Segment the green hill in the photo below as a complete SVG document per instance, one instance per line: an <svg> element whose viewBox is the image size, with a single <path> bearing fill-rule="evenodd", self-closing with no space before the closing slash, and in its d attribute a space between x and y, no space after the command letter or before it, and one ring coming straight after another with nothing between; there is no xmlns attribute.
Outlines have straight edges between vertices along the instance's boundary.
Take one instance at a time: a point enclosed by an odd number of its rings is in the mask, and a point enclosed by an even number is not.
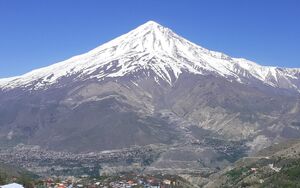
<svg viewBox="0 0 300 188"><path fill-rule="evenodd" d="M291 141L285 142L273 145L259 152L257 155L249 157L245 157L237 161L232 168L225 169L216 179L213 175L211 178L212 181L205 186L206 188L215 187L251 187L255 188L276 187L292 188L296 187L300 187L300 140L293 140Z"/></svg>

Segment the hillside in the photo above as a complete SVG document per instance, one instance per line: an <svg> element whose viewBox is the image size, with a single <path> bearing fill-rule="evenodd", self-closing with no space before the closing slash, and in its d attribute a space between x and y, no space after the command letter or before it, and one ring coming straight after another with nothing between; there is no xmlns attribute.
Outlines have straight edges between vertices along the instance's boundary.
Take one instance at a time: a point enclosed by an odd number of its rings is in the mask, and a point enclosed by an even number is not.
<svg viewBox="0 0 300 188"><path fill-rule="evenodd" d="M300 187L300 140L292 140L276 144L271 146L259 152L257 155L243 158L237 161L232 167L225 170L218 174L215 174L210 177L212 181L205 186L206 188L213 187L281 187Z"/></svg>

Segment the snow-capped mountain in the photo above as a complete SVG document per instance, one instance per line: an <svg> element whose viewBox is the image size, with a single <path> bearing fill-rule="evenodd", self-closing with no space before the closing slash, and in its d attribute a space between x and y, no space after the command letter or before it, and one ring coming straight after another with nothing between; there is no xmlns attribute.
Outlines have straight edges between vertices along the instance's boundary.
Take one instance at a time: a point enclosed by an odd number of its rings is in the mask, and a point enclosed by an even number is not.
<svg viewBox="0 0 300 188"><path fill-rule="evenodd" d="M224 78L230 81L236 81L245 84L251 84L258 83L271 86L277 88L291 89L300 92L300 69L293 69L262 66L250 61L239 58L232 58L222 53L208 50L189 41L176 34L171 30L162 26L155 22L150 21L135 29L84 54L73 57L69 59L44 68L34 70L24 75L5 79L0 79L0 88L7 90L19 87L24 88L41 89L45 89L59 82L60 79L70 77L76 81L81 81L91 79L103 80L107 78L119 78L124 76L133 75L133 80L136 72L143 73L144 77L152 76L158 84L163 81L171 85L175 82L182 73L189 73L199 75L206 75L213 74Z"/></svg>
<svg viewBox="0 0 300 188"><path fill-rule="evenodd" d="M225 141L231 140L246 142L249 151L253 151L278 140L289 138L300 138L300 96L299 92L300 84L300 70L284 68L262 66L248 60L237 58L232 58L224 54L208 50L184 39L170 30L152 21L150 21L135 29L86 53L44 68L38 69L18 77L0 79L0 144L14 145L20 143L38 145L55 150L63 150L80 152L118 149L135 145L164 144L169 145L199 143L211 135Z"/></svg>

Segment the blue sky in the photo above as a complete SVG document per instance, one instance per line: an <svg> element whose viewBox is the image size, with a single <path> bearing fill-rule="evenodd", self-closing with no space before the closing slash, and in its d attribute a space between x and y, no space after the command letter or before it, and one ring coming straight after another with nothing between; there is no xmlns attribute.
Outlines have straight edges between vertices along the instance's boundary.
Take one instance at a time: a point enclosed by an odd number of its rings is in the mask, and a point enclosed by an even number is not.
<svg viewBox="0 0 300 188"><path fill-rule="evenodd" d="M223 52L234 57L243 57L254 61L260 64L287 67L300 67L299 55L300 51L300 1L296 0L47 0L0 0L0 78L23 74L33 69L48 65L88 51L99 45L131 30L149 20L153 20L165 26L170 28L178 34L197 44L209 49Z"/></svg>

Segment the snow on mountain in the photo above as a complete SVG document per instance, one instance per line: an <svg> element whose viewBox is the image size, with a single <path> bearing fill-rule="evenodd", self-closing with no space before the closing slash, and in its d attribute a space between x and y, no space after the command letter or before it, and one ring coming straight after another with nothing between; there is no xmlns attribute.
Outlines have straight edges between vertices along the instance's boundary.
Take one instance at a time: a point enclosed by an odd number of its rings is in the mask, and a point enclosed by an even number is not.
<svg viewBox="0 0 300 188"><path fill-rule="evenodd" d="M273 87L288 88L299 91L300 85L299 81L300 75L300 69L292 69L262 66L250 61L239 58L232 58L222 53L208 50L197 45L177 35L173 31L158 24L151 20L135 29L84 54L73 57L69 59L44 68L34 70L24 75L10 78L0 79L0 88L5 89L10 89L18 87L25 87L34 86L34 89L42 89L58 82L60 78L71 76L75 76L74 80L82 80L96 78L100 80L111 77L121 77L125 75L132 74L140 70L151 71L155 73L157 77L171 85L183 72L195 74L216 74L230 80L235 80L242 83L247 83L246 80L251 79L255 79L263 83Z"/></svg>

